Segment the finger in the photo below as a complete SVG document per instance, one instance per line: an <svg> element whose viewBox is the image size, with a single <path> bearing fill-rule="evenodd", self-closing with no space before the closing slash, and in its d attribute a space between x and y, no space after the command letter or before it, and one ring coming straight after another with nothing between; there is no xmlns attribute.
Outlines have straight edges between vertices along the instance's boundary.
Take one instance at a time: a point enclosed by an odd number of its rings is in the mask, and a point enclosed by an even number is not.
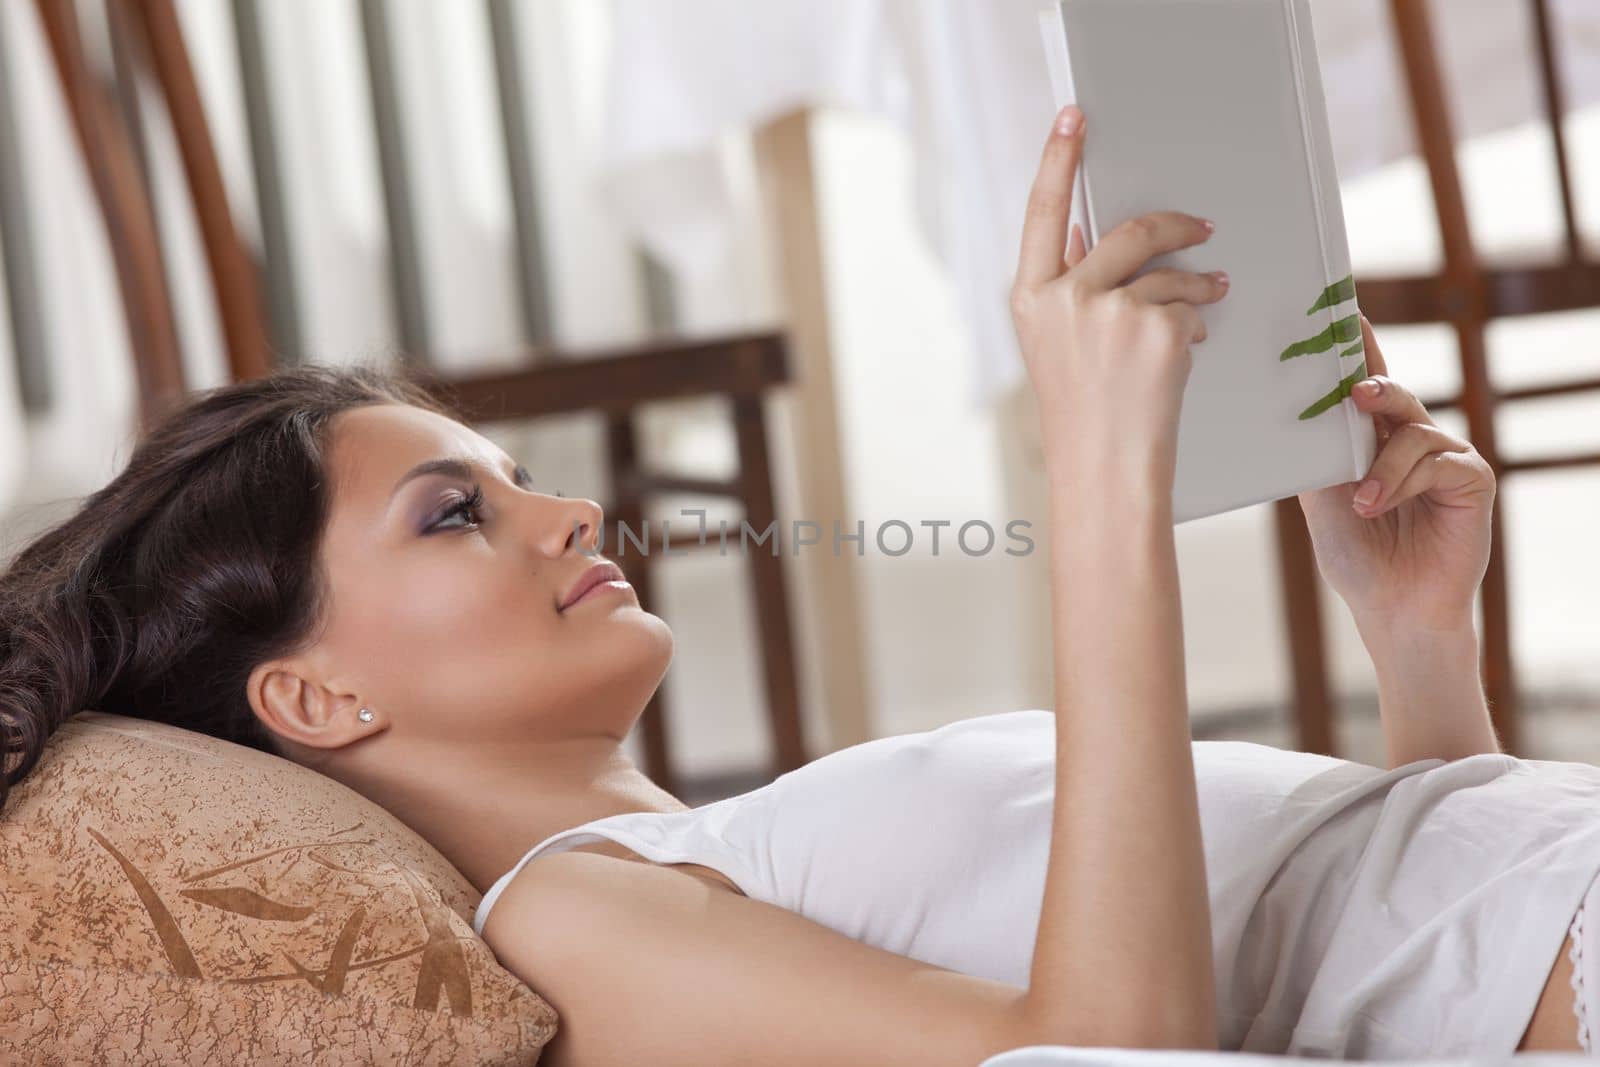
<svg viewBox="0 0 1600 1067"><path fill-rule="evenodd" d="M1212 230L1208 221L1181 212L1162 211L1145 214L1122 222L1105 235L1074 272L1074 277L1094 288L1108 289L1124 282L1153 256L1201 243L1210 237Z"/></svg>
<svg viewBox="0 0 1600 1067"><path fill-rule="evenodd" d="M1396 428L1376 458L1367 476L1358 487L1351 504L1358 512L1369 516L1381 513L1395 502L1396 492L1414 467L1428 456L1445 452L1459 453L1472 451L1470 444L1429 423L1411 422Z"/></svg>
<svg viewBox="0 0 1600 1067"><path fill-rule="evenodd" d="M1016 281L1018 285L1031 288L1054 279L1063 272L1066 234L1073 184L1082 148L1084 124L1081 110L1069 104L1059 112L1043 150L1039 168L1029 194L1023 228Z"/></svg>
<svg viewBox="0 0 1600 1067"><path fill-rule="evenodd" d="M1433 424L1433 420L1423 404L1409 388L1384 375L1373 375L1354 384L1351 394L1359 411L1387 419L1391 424L1415 422Z"/></svg>
<svg viewBox="0 0 1600 1067"><path fill-rule="evenodd" d="M1363 343L1363 351L1368 373L1374 375L1388 375L1388 370L1385 359L1377 342L1374 329L1363 313L1360 317Z"/></svg>
<svg viewBox="0 0 1600 1067"><path fill-rule="evenodd" d="M1179 301L1194 303L1212 303L1222 298L1228 290L1228 279L1225 272L1218 271L1206 273L1182 271L1171 268L1162 268L1148 273L1124 286L1130 294L1147 303L1164 304Z"/></svg>
<svg viewBox="0 0 1600 1067"><path fill-rule="evenodd" d="M1386 361L1377 342L1374 329L1364 314L1360 314L1364 363L1369 376L1386 376L1388 372ZM1377 443L1380 448L1387 442L1390 430L1389 425L1383 417L1373 416L1373 424ZM1362 407L1362 400L1353 393L1352 395L1358 409Z"/></svg>
<svg viewBox="0 0 1600 1067"><path fill-rule="evenodd" d="M1066 265L1069 270L1082 261L1086 254L1086 245L1081 226L1077 224L1073 224L1067 247L1066 258Z"/></svg>
<svg viewBox="0 0 1600 1067"><path fill-rule="evenodd" d="M1207 336L1207 330L1203 319L1198 310L1192 304L1182 301L1177 301L1160 306L1167 317L1172 320L1177 336L1185 338L1191 345L1204 341Z"/></svg>
<svg viewBox="0 0 1600 1067"><path fill-rule="evenodd" d="M1420 459L1377 511L1363 513L1368 519L1399 506L1412 498L1426 494L1430 501L1445 506L1467 506L1486 497L1491 500L1497 483L1487 463L1477 452L1446 451L1429 453Z"/></svg>

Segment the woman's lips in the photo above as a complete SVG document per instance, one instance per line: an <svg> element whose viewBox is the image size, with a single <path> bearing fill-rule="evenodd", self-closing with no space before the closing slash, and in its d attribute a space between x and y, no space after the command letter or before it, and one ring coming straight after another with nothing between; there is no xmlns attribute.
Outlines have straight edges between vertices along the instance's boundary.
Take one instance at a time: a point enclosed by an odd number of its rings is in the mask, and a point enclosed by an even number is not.
<svg viewBox="0 0 1600 1067"><path fill-rule="evenodd" d="M564 611L574 604L586 598L597 590L630 588L621 569L614 562L602 561L591 566L573 585L557 610Z"/></svg>
<svg viewBox="0 0 1600 1067"><path fill-rule="evenodd" d="M590 588L566 606L565 610L577 604L594 598L606 591L630 589L631 585L624 580L610 580L597 583Z"/></svg>

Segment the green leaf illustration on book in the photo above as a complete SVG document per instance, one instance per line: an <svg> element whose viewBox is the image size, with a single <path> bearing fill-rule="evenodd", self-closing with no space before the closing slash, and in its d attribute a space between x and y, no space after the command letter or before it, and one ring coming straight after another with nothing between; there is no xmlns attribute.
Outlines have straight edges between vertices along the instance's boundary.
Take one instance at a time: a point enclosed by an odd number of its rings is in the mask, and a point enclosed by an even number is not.
<svg viewBox="0 0 1600 1067"><path fill-rule="evenodd" d="M1351 395L1351 391L1354 384L1366 377L1366 365L1364 359L1355 371L1341 379L1338 385L1299 414L1298 420L1306 420L1312 418L1331 408L1341 400Z"/></svg>
<svg viewBox="0 0 1600 1067"><path fill-rule="evenodd" d="M1310 315L1324 308L1331 308L1346 300L1355 298L1353 274L1327 287L1305 314Z"/></svg>
<svg viewBox="0 0 1600 1067"><path fill-rule="evenodd" d="M1338 352L1338 358L1364 355L1360 317L1358 312L1338 319L1316 335L1288 346L1280 353L1279 362L1328 351L1339 345L1347 345ZM1343 377L1336 386L1301 412L1297 419L1307 420L1325 412L1350 395L1352 386L1367 374L1364 358L1355 371ZM1352 273L1325 288L1305 314L1311 315L1356 297Z"/></svg>
<svg viewBox="0 0 1600 1067"><path fill-rule="evenodd" d="M1282 351L1279 358L1280 362L1301 356L1319 353L1331 348L1337 343L1347 343L1360 340L1361 335L1358 315L1351 315L1335 321L1326 329L1312 337L1289 346Z"/></svg>

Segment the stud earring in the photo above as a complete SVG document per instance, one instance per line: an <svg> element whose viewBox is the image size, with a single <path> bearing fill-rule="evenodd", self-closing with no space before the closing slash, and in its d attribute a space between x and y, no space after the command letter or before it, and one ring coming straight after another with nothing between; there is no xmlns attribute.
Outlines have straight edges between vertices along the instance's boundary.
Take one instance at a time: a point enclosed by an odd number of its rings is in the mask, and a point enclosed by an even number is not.
<svg viewBox="0 0 1600 1067"><path fill-rule="evenodd" d="M373 721L374 715L370 709L363 707L358 713L358 718L363 722L369 722Z"/></svg>

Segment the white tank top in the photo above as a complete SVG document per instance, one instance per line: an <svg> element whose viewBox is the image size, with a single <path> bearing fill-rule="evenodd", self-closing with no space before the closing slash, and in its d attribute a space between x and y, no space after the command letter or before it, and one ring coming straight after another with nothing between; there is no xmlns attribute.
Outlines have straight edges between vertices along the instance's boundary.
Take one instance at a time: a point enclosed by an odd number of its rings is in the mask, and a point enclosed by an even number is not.
<svg viewBox="0 0 1600 1067"><path fill-rule="evenodd" d="M1211 906L1220 1029L1223 1049L1346 1058L1392 1058L1512 1052L1525 1029L1579 903L1600 869L1600 767L1484 754L1454 761L1424 760L1390 770L1245 742L1205 741L1193 743ZM535 856L607 838L658 864L696 863L724 874L751 899L782 907L868 944L945 968L1027 987L1042 900L1054 795L1054 714L1044 709L972 717L931 731L879 739L833 752L750 792L682 812L617 814L557 833L533 847L485 893L474 918L478 934L502 889ZM1140 803L1139 783L1127 782L1126 803Z"/></svg>

